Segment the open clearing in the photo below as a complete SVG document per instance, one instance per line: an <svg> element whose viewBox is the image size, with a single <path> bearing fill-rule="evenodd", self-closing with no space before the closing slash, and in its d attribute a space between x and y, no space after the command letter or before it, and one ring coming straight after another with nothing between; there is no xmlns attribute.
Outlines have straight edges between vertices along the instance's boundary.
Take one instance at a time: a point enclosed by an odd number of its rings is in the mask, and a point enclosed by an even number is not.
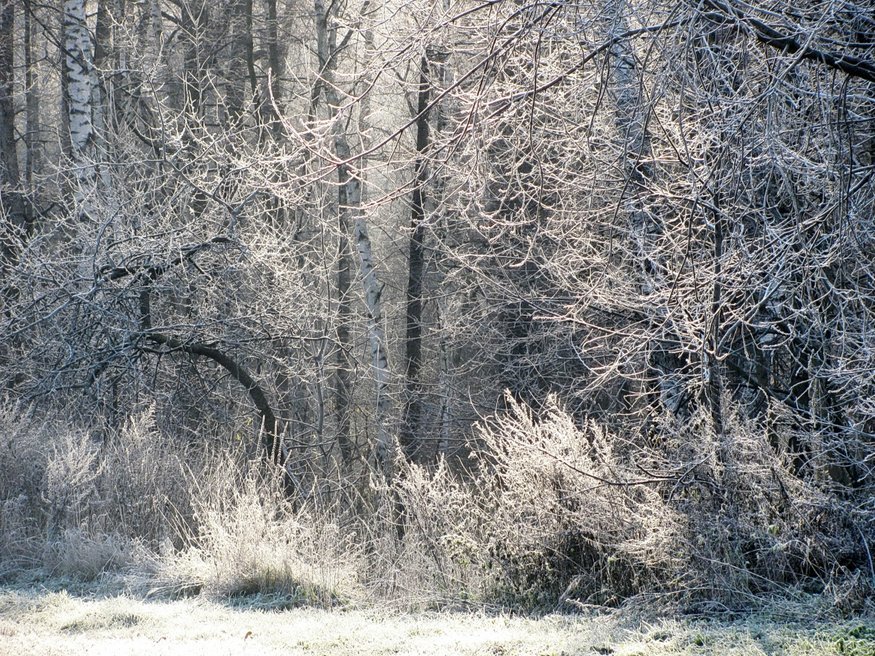
<svg viewBox="0 0 875 656"><path fill-rule="evenodd" d="M584 616L551 616L540 620L470 613L431 613L409 614L372 609L330 611L311 609L273 610L243 608L194 599L167 601L146 601L125 596L81 598L67 593L9 589L0 592L0 652L3 656L104 654L111 655L200 655L211 656L259 654L342 656L404 654L526 656L571 656L582 655L651 656L693 654L738 655L808 655L875 656L875 622L860 620L842 623L798 624L749 619L728 623L700 620L630 621L619 613Z"/></svg>

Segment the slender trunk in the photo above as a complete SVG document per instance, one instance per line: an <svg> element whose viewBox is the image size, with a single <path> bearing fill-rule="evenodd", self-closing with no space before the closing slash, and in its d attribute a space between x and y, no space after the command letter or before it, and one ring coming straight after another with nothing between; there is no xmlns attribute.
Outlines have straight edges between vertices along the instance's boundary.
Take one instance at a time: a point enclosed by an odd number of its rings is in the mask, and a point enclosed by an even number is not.
<svg viewBox="0 0 875 656"><path fill-rule="evenodd" d="M343 462L349 464L353 458L353 443L351 422L353 399L353 387L352 374L354 366L352 354L353 349L350 326L352 316L351 303L351 249L348 237L350 228L349 203L347 196L346 168L338 168L338 230L339 234L338 245L336 278L337 294L337 349L335 379L335 386L337 421L337 439Z"/></svg>
<svg viewBox="0 0 875 656"><path fill-rule="evenodd" d="M723 391L722 373L720 369L720 355L718 351L718 346L720 342L722 305L722 263L724 243L724 223L719 212L715 210L713 214L714 228L713 240L714 244L713 251L713 277L711 319L711 328L709 337L707 341L709 345L704 365L707 378L707 391L713 429L719 444L723 444L724 436L724 427L722 401ZM719 207L717 202L715 198L715 207Z"/></svg>
<svg viewBox="0 0 875 656"><path fill-rule="evenodd" d="M635 55L629 43L624 40L615 44L610 51L612 62L610 82L614 93L616 106L616 123L622 142L625 174L627 181L624 195L625 205L629 218L634 251L640 267L641 291L646 295L653 293L657 286L659 266L651 257L653 234L661 230L645 207L645 186L653 177L652 167L649 163L651 156L651 142L647 127L647 109L642 95ZM628 31L625 0L618 0L613 7L612 37Z"/></svg>
<svg viewBox="0 0 875 656"><path fill-rule="evenodd" d="M64 0L63 19L65 66L67 124L70 142L70 155L73 171L73 195L76 202L76 212L80 218L88 217L92 210L95 190L96 174L94 159L94 92L95 86L94 51L91 36L86 20L86 0Z"/></svg>
<svg viewBox="0 0 875 656"><path fill-rule="evenodd" d="M24 156L25 169L24 174L24 181L25 189L29 192L32 188L34 171L39 167L39 155L38 150L40 141L38 137L40 129L39 118L39 95L36 91L36 76L34 72L33 57L33 40L31 14L32 9L31 0L24 0L24 36L25 40L24 49L25 99L25 114L26 122L24 140L25 151ZM30 227L30 216L28 216L28 227Z"/></svg>
<svg viewBox="0 0 875 656"><path fill-rule="evenodd" d="M258 89L257 76L255 66L255 61L253 31L253 5L252 0L242 0L243 22L243 32L241 36L246 59L247 71L251 97L254 99L257 95Z"/></svg>
<svg viewBox="0 0 875 656"><path fill-rule="evenodd" d="M269 128L275 139L280 136L282 127L277 110L281 102L281 91L280 80L283 72L278 33L277 0L266 0L267 8L267 32L268 70L268 83L267 87L268 95L263 104L263 111L266 116Z"/></svg>
<svg viewBox="0 0 875 656"><path fill-rule="evenodd" d="M341 162L337 165L339 214L341 225L340 242L344 242L351 223L359 264L359 273L364 293L367 313L367 330L375 388L375 402L374 406L377 432L374 454L379 469L388 481L393 478L397 444L388 424L391 407L389 395L389 367L382 313L382 286L376 273L366 217L362 209L362 182L361 177L362 157L354 158L343 120L337 120L341 103L334 75L337 62L336 33L333 28L329 29L329 17L323 0L315 0L318 54L321 68L322 88L334 122L334 156ZM339 299L340 307L346 304L345 312L349 313L348 296L343 296L343 286L338 275ZM361 122L367 122L367 108L363 105ZM348 277L348 266L341 261L338 272L345 271ZM346 255L342 245L340 254L343 261ZM349 277L342 282L348 287ZM367 3L361 13L366 14ZM354 169L353 160L359 168Z"/></svg>
<svg viewBox="0 0 875 656"><path fill-rule="evenodd" d="M397 441L390 429L391 404L389 395L390 375L388 360L388 350L382 314L382 293L383 287L378 278L374 262L366 217L361 209L365 200L365 173L368 168L368 155L370 144L370 95L366 90L359 102L359 124L358 136L363 153L358 158L359 178L358 193L358 209L355 214L353 229L356 246L359 257L360 271L368 315L368 333L375 387L375 415L377 426L377 439L375 453L378 464L387 481L393 480L397 446ZM375 51L373 33L369 27L362 32L366 59ZM366 74L362 80L364 89L369 89L374 81ZM366 3L362 8L362 16L366 13L367 7Z"/></svg>
<svg viewBox="0 0 875 656"><path fill-rule="evenodd" d="M437 447L440 454L449 454L453 429L453 386L451 349L448 337L444 329L447 311L443 300L439 298L435 304L439 359L438 386L440 399L439 418L440 441ZM434 94L436 85L441 90L448 89L452 84L452 71L447 63L451 50L444 44L437 44L427 55L432 65L432 90ZM433 203L435 207L440 207L444 196L445 178L438 170L433 170L428 173L433 181L430 188L434 198ZM446 132L448 121L448 112L445 104L439 104L435 109L434 125L435 135L430 137L432 142ZM440 236L438 242L446 243L448 235L453 231L447 223L445 212L443 216L438 216L437 223ZM443 8L446 13L450 11L450 0L443 0Z"/></svg>
<svg viewBox="0 0 875 656"><path fill-rule="evenodd" d="M0 222L0 274L4 273L5 267L16 259L21 231L25 223L24 203L20 186L20 175L17 146L15 135L14 70L14 3L7 1L0 6ZM0 284L4 284L1 277Z"/></svg>
<svg viewBox="0 0 875 656"><path fill-rule="evenodd" d="M257 80L254 61L252 30L252 0L234 0L228 8L229 32L228 56L224 58L227 68L225 103L229 124L237 127L243 119L246 106L247 87L250 98L254 98L257 91Z"/></svg>
<svg viewBox="0 0 875 656"><path fill-rule="evenodd" d="M113 182L109 168L102 163L113 157L109 153L112 142L109 136L110 124L114 117L110 107L110 100L119 95L112 92L114 87L124 87L124 83L118 76L125 75L123 66L114 47L114 32L115 18L123 13L118 0L98 0L94 42L92 89L93 148L96 153L95 164L95 174L100 186L100 197L109 204L106 213L113 214L118 211L115 196L112 192Z"/></svg>
<svg viewBox="0 0 875 656"><path fill-rule="evenodd" d="M148 9L149 13L148 29L148 33L152 40L152 45L157 48L161 48L161 42L163 34L163 28L160 3L159 0L150 0Z"/></svg>
<svg viewBox="0 0 875 656"><path fill-rule="evenodd" d="M377 437L375 447L375 456L380 469L388 481L393 478L396 444L388 425L391 407L389 393L389 371L385 332L383 327L382 306L381 298L383 287L378 278L373 260L372 246L369 238L366 219L361 209L361 182L354 176L350 176L348 183L348 201L359 203L354 215L353 232L357 251L359 256L360 274L365 295L366 308L368 316L367 327L375 389L375 416L377 427Z"/></svg>
<svg viewBox="0 0 875 656"><path fill-rule="evenodd" d="M410 460L415 460L421 448L419 436L421 417L421 388L420 373L422 365L422 316L423 276L425 265L424 241L425 237L425 198L424 191L427 178L426 153L430 144L428 108L431 96L431 84L429 79L428 60L424 54L421 63L416 122L416 154L413 189L411 203L411 233L408 252L408 276L406 298L406 324L405 357L406 362L405 403L400 439L405 456Z"/></svg>
<svg viewBox="0 0 875 656"><path fill-rule="evenodd" d="M14 12L15 2L4 2L0 7L0 180L4 185L5 194L9 185L17 185L19 178L19 168L16 147L15 131L14 84L14 25L15 17Z"/></svg>
<svg viewBox="0 0 875 656"><path fill-rule="evenodd" d="M94 65L93 46L86 20L86 0L64 0L64 42L67 84L68 124L71 143L71 154L76 165L85 161L93 138L93 113Z"/></svg>
<svg viewBox="0 0 875 656"><path fill-rule="evenodd" d="M440 427L439 453L445 454L449 452L450 448L452 429L452 396L451 359L447 339L443 333L444 313L439 300L438 303L437 329L440 334L438 347L439 353L439 377L440 411L439 421Z"/></svg>
<svg viewBox="0 0 875 656"><path fill-rule="evenodd" d="M350 325L352 316L351 301L351 250L348 237L350 230L350 207L347 184L348 171L346 165L337 168L338 182L338 246L336 267L337 319L336 335L337 345L334 377L337 439L343 463L349 466L354 456L351 422L353 401L352 374L354 367L352 352L353 348ZM318 57L321 77L315 82L311 110L314 120L320 92L330 74L331 57L336 45L336 28L329 28L327 11L322 0L315 0L315 14ZM329 111L333 114L336 110L336 103L328 96Z"/></svg>
<svg viewBox="0 0 875 656"><path fill-rule="evenodd" d="M94 53L93 57L94 69L94 83L92 91L94 134L100 148L104 147L106 142L106 105L107 93L103 86L104 75L110 68L117 69L110 60L112 33L110 5L111 0L98 0L94 42Z"/></svg>
<svg viewBox="0 0 875 656"><path fill-rule="evenodd" d="M283 139L282 122L279 114L282 101L280 81L282 73L282 60L278 35L277 0L266 0L267 20L266 25L266 46L268 58L267 83L255 92L257 99L256 117L260 125L259 140L264 143L270 140L279 143ZM266 214L276 227L283 226L288 219L288 212L283 200L278 197L274 197L267 200ZM283 182L277 176L274 181L281 187ZM254 61L252 71L254 76Z"/></svg>
<svg viewBox="0 0 875 656"><path fill-rule="evenodd" d="M202 81L201 79L202 69L200 41L203 39L207 21L207 9L203 0L194 0L183 5L180 23L185 39L183 58L183 110L190 117L189 121L201 118L203 99Z"/></svg>

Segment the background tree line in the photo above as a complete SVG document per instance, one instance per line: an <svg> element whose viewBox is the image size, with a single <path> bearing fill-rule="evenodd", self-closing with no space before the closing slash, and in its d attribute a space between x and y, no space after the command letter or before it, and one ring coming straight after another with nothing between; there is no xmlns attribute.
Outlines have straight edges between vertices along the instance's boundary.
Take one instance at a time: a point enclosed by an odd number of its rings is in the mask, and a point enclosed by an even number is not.
<svg viewBox="0 0 875 656"><path fill-rule="evenodd" d="M466 514L490 510L519 528L517 535L467 536L515 593L582 599L680 587L687 571L704 593L836 580L873 581L872 451L875 422L873 103L875 15L867 2L535 2L372 2L273 0L70 0L52 4L7 0L0 13L1 373L5 397L41 420L62 418L106 446L144 411L173 448L203 450L219 444L242 457L264 457L283 468L287 496L302 504L343 497L363 515L380 515L379 489L396 499L386 521L403 526L393 540L439 543L452 568L461 566L445 535L465 534L465 518L416 514L442 505L427 495L469 484ZM557 504L546 524L520 510L546 496ZM683 564L670 555L685 543Z"/></svg>

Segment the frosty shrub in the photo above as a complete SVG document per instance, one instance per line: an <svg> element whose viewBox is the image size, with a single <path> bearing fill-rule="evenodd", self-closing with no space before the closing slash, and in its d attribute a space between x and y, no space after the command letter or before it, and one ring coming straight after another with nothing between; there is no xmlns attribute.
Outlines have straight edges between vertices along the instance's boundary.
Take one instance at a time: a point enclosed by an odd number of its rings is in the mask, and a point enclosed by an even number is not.
<svg viewBox="0 0 875 656"><path fill-rule="evenodd" d="M41 543L41 535L42 493L41 489L46 463L45 445L50 431L43 425L30 420L22 407L5 403L0 406L0 576L13 573L23 567L34 566L38 561Z"/></svg>
<svg viewBox="0 0 875 656"><path fill-rule="evenodd" d="M98 483L105 508L104 530L143 540L154 547L167 538L179 545L185 525L191 521L191 489L187 482L202 466L202 454L185 444L177 442L156 429L152 408L130 418L123 428L108 441L101 456L102 463Z"/></svg>
<svg viewBox="0 0 875 656"><path fill-rule="evenodd" d="M529 606L550 606L571 598L593 603L606 603L652 588L680 567L677 544L684 531L686 519L667 503L659 488L649 460L630 458L626 443L593 423L581 428L553 403L543 417L537 420L529 409L511 400L509 412L481 429L480 489L492 489L489 513L494 530L489 543L490 564L500 572L497 591Z"/></svg>
<svg viewBox="0 0 875 656"><path fill-rule="evenodd" d="M865 562L863 534L871 529L864 503L837 495L827 473L799 474L790 458L774 447L766 430L734 414L728 418L723 435L715 435L704 412L685 421L664 420L649 439L621 437L592 422L577 423L553 401L539 418L523 405L509 399L509 411L482 425L472 447L470 472L455 475L443 462L431 472L411 466L397 484L404 511L404 534L396 558L396 580L402 588L435 600L442 598L469 599L543 609L615 604L633 597L666 600L688 606L745 607L773 593L802 593L829 589L833 581L854 579L855 591L834 590L834 596L862 600L868 585L866 571L849 579L846 562Z"/></svg>
<svg viewBox="0 0 875 656"><path fill-rule="evenodd" d="M153 592L174 594L199 592L218 597L232 597L258 594L281 595L299 603L329 606L350 601L360 594L361 551L350 533L344 533L329 512L310 508L296 508L285 495L280 473L262 463L235 464L227 459L222 466L213 467L209 478L197 482L192 497L195 515L186 545L177 550L167 547L153 561L150 583Z"/></svg>
<svg viewBox="0 0 875 656"><path fill-rule="evenodd" d="M456 474L443 458L432 470L415 464L405 466L395 487L402 516L395 519L401 523L400 539L394 540L396 526L384 526L380 539L374 542L378 557L375 575L377 587L384 595L412 607L444 606L483 600L490 585L491 576L487 566L486 550L493 521L487 514L489 504L481 503L490 490L476 490L469 477Z"/></svg>

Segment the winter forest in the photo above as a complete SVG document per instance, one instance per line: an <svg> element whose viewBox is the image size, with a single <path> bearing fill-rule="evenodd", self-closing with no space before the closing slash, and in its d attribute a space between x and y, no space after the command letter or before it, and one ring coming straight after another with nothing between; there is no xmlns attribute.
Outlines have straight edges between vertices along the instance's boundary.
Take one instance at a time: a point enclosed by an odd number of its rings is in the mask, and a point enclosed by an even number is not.
<svg viewBox="0 0 875 656"><path fill-rule="evenodd" d="M472 603L570 611L637 600L698 609L746 607L772 595L813 595L852 612L862 608L875 586L875 7L869 0L559 0L0 0L0 579L32 571L90 580L115 571L165 594L289 594L327 606L352 598L396 598L421 607Z"/></svg>

